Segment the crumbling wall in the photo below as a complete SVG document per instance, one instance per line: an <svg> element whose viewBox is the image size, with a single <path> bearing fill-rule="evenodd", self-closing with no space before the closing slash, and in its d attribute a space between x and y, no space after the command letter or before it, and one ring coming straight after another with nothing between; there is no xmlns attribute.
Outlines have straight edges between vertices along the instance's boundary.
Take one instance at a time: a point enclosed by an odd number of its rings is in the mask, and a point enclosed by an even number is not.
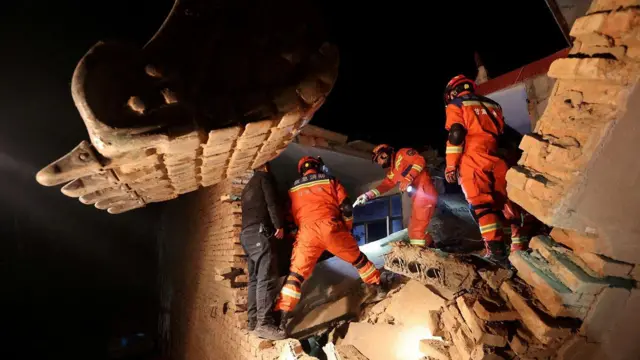
<svg viewBox="0 0 640 360"><path fill-rule="evenodd" d="M270 350L272 342L265 342L249 334L246 329L247 317L247 261L240 243L241 210L240 201L233 201L234 197L240 195L251 174L247 174L195 192L183 200L168 204L165 220L171 224L165 239L173 244L169 248L176 252L170 264L164 264L170 268L173 291L171 310L171 347L172 359L248 360L277 358L277 354Z"/></svg>
<svg viewBox="0 0 640 360"><path fill-rule="evenodd" d="M640 73L640 9L640 0L595 0L585 16L576 20L571 31L575 41L568 59L555 60L547 75L556 79L548 104L533 133L524 137L520 145L524 153L517 166L511 169L507 175L509 197L545 223L554 227L550 237L535 237L531 243L532 251L512 253L510 257L519 277L529 289L536 310L553 320L572 318L579 322L570 327L574 335L564 341L556 356L562 359L636 359L640 350L636 335L640 330L640 291L637 287L640 259L640 223L636 220L640 209L640 163L636 160L637 140L640 135L637 119L640 109L640 94L636 87Z"/></svg>
<svg viewBox="0 0 640 360"><path fill-rule="evenodd" d="M538 121L543 114L548 104L548 101L555 83L555 79L551 78L545 74L526 80L525 82L525 86L527 94L528 109L531 120L531 130L535 129Z"/></svg>

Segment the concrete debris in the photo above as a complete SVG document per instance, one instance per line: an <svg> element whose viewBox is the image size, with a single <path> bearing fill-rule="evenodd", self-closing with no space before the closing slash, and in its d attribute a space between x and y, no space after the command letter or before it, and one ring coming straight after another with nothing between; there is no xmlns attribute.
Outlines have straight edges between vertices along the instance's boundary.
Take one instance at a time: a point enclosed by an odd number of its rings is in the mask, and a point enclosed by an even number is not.
<svg viewBox="0 0 640 360"><path fill-rule="evenodd" d="M425 285L430 286L440 293L444 297L450 300L454 298L456 293L463 289L471 289L480 278L477 273L473 265L462 260L462 257L457 256L437 250L420 248L401 244L393 244L393 248L385 257L385 267L393 272L404 275Z"/></svg>
<svg viewBox="0 0 640 360"><path fill-rule="evenodd" d="M386 309L386 313L393 317L397 325L412 326L418 326L427 327L432 331L438 326L434 322L433 318L444 304L445 300L428 289L425 286L414 280L410 280L399 292L392 297L388 306Z"/></svg>

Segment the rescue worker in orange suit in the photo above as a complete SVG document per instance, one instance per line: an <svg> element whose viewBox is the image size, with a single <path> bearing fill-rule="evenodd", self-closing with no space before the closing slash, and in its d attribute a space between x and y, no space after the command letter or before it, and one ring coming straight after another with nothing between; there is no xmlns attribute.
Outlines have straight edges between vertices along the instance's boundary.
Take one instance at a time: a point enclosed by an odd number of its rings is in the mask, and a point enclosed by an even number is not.
<svg viewBox="0 0 640 360"><path fill-rule="evenodd" d="M526 238L522 232L521 209L507 198L506 183L506 174L508 167L505 161L497 156L498 146L498 139L504 130L505 124L502 110L499 104L488 98L475 94L475 82L459 74L448 83L445 90L446 116L445 128L449 132L446 150L446 163L445 178L448 183L459 183L479 225L487 252L487 257L497 260L504 261L507 255L504 236L503 225L511 224L511 250L524 250L527 246ZM506 219L506 224L501 223Z"/></svg>
<svg viewBox="0 0 640 360"><path fill-rule="evenodd" d="M300 300L302 283L310 276L319 257L327 250L339 258L352 264L357 270L363 282L371 286L377 293L379 298L385 293L380 284L380 272L359 248L351 233L353 220L352 213L353 209L345 189L338 180L324 173L324 164L320 158L305 156L299 161L298 171L301 176L289 191L292 214L298 229L293 248L290 271L276 304L276 309L282 312L281 328L285 328L287 318Z"/></svg>
<svg viewBox="0 0 640 360"><path fill-rule="evenodd" d="M404 192L410 189L409 194L412 198L412 210L408 228L408 233L410 240L410 244L425 247L433 247L433 238L426 230L435 211L438 195L426 167L425 159L415 150L410 148L403 148L396 152L390 145L382 144L374 148L372 160L384 168L389 169L385 178L380 185L358 197L356 204L363 204L386 193L399 183L400 192Z"/></svg>

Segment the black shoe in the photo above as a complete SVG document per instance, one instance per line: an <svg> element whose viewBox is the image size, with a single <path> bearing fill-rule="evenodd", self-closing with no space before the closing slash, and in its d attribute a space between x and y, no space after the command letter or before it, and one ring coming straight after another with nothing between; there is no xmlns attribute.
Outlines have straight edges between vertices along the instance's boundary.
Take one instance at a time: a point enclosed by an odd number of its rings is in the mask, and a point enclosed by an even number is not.
<svg viewBox="0 0 640 360"><path fill-rule="evenodd" d="M501 266L508 268L510 264L508 260L508 252L507 254L505 243L501 241L487 241L486 244L486 253L484 257L486 260Z"/></svg>
<svg viewBox="0 0 640 360"><path fill-rule="evenodd" d="M254 332L255 335L261 338L274 341L278 340L282 340L286 339L286 333L279 327L272 324L265 324L257 326Z"/></svg>
<svg viewBox="0 0 640 360"><path fill-rule="evenodd" d="M257 323L257 321L255 320L250 320L249 319L247 328L249 332L254 331L256 327Z"/></svg>
<svg viewBox="0 0 640 360"><path fill-rule="evenodd" d="M287 334L287 327L289 320L290 314L289 312L281 311L279 315L281 315L279 317L280 319L278 327L283 333Z"/></svg>
<svg viewBox="0 0 640 360"><path fill-rule="evenodd" d="M369 293L369 295L365 302L366 303L375 303L379 302L383 300L387 297L388 291L388 289L380 284L367 284L367 288Z"/></svg>

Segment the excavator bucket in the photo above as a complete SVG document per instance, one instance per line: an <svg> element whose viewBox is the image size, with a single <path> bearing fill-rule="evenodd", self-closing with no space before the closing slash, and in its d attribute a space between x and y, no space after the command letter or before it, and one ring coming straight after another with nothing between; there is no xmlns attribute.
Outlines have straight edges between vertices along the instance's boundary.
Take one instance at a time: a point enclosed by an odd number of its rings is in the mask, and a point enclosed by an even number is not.
<svg viewBox="0 0 640 360"><path fill-rule="evenodd" d="M88 130L90 142L82 141L75 149L39 171L36 178L41 185L50 186L68 183L61 188L64 194L114 214L142 207L149 203L165 201L253 169L276 157L311 119L329 94L337 77L339 60L337 49L328 42L319 15L310 0L177 0L160 29L142 49L125 44L100 42L92 47L80 61L73 74L71 89L73 100Z"/></svg>

